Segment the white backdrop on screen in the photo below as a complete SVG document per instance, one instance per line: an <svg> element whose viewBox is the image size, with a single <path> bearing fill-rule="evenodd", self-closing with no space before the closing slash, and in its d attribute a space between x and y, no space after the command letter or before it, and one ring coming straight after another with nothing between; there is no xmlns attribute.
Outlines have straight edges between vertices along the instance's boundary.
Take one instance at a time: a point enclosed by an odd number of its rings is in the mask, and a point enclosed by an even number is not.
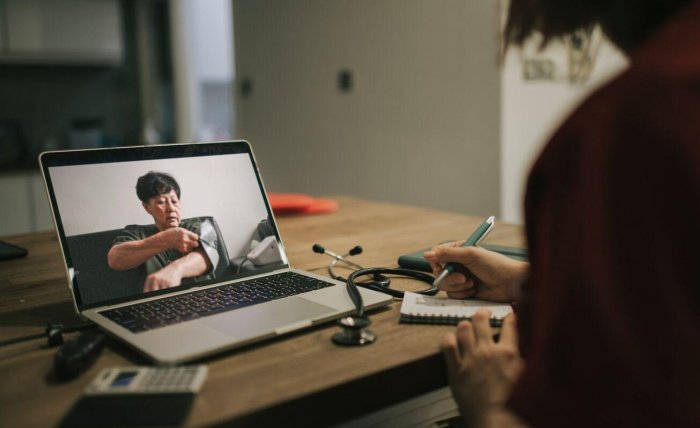
<svg viewBox="0 0 700 428"><path fill-rule="evenodd" d="M258 222L268 216L252 166L247 154L226 155L171 159L54 167L49 170L66 236L76 235L121 228L129 224L153 224L153 219L146 212L136 194L135 188L138 177L150 171L164 172L173 176L181 188L181 218L204 216L213 216L219 225L231 257L246 253Z"/></svg>

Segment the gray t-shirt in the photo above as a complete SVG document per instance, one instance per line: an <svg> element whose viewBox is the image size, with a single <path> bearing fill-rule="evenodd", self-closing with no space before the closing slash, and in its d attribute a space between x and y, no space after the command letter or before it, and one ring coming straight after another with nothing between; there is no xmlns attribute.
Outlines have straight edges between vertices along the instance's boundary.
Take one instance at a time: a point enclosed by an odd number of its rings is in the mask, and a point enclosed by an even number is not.
<svg viewBox="0 0 700 428"><path fill-rule="evenodd" d="M213 227L208 223L204 223L198 218L181 220L179 226L192 232L200 236L199 245L196 249L201 249L207 257L211 267L206 273L194 278L183 278L183 283L194 281L199 282L215 278L215 272L219 259L217 248L218 243L211 239L204 239L210 234L206 229ZM142 240L154 235L159 232L158 228L154 225L129 225L124 228L121 234L115 238L113 245L121 243ZM148 275L158 271L168 265L172 262L184 256L184 254L175 249L168 249L148 259L142 266Z"/></svg>

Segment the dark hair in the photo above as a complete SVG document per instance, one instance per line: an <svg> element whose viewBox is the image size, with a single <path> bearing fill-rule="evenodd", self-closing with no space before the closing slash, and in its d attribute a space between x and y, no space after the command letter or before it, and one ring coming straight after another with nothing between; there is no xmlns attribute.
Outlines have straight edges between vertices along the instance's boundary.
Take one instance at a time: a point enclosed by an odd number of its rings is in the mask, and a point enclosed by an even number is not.
<svg viewBox="0 0 700 428"><path fill-rule="evenodd" d="M664 21L692 0L567 0L511 0L504 33L507 45L522 45L529 36L538 31L543 35L543 46L555 38L570 34L580 30L589 30L599 24L610 40L622 49L628 52L633 49L662 25Z"/></svg>
<svg viewBox="0 0 700 428"><path fill-rule="evenodd" d="M138 178L136 186L136 192L139 199L145 203L151 198L174 190L180 199L180 188L176 180L168 174L160 172L149 171L148 173Z"/></svg>

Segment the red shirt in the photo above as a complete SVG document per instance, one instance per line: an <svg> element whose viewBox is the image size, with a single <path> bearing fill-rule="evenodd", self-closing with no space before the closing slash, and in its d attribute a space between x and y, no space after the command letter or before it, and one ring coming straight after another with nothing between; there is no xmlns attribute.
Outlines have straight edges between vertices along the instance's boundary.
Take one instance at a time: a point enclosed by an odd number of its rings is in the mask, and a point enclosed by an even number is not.
<svg viewBox="0 0 700 428"><path fill-rule="evenodd" d="M527 298L519 307L519 328L526 369L515 388L509 406L533 426L569 427L612 426L700 426L700 1L696 1L671 20L630 57L630 68L588 99L555 134L533 168L527 185L526 222L532 274L525 290Z"/></svg>

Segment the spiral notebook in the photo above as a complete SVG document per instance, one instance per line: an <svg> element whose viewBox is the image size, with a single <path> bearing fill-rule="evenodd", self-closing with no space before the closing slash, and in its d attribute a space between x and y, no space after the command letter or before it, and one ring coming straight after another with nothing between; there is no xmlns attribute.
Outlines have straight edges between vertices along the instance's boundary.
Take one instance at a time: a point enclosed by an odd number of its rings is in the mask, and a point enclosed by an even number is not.
<svg viewBox="0 0 700 428"><path fill-rule="evenodd" d="M400 322L405 323L450 324L456 324L463 320L469 320L480 309L488 309L492 313L491 326L496 327L500 326L504 317L513 312L511 304L491 302L473 299L454 299L439 297L427 296L406 291L400 310Z"/></svg>

